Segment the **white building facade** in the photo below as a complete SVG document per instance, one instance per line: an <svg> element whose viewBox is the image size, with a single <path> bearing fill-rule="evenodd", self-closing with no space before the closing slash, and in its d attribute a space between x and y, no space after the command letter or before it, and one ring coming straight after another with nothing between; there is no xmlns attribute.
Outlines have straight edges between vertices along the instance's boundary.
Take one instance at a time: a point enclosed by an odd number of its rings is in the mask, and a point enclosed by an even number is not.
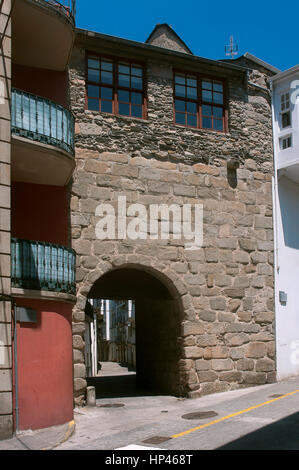
<svg viewBox="0 0 299 470"><path fill-rule="evenodd" d="M275 240L275 294L277 379L280 380L293 375L299 374L299 65L279 73L272 78L272 101L274 160L275 169L273 185L273 197Z"/></svg>

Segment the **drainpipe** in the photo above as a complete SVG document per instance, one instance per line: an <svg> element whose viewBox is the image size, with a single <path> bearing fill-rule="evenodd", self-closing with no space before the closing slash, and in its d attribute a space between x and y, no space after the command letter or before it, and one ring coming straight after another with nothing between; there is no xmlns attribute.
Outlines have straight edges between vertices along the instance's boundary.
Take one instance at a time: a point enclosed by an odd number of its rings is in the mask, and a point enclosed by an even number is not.
<svg viewBox="0 0 299 470"><path fill-rule="evenodd" d="M18 431L19 427L19 410L18 391L18 366L17 345L17 322L16 309L16 305L17 304L13 303L14 327L14 360L15 380L15 406L16 432Z"/></svg>
<svg viewBox="0 0 299 470"><path fill-rule="evenodd" d="M16 305L12 296L5 294L0 294L0 301L6 301L11 302L12 306L13 317L14 327L14 336L12 339L14 343L14 356L13 354L14 359L12 367L12 369L14 365L15 387L15 430L18 431L19 427L19 418L18 395L18 373L17 350L17 326L16 309Z"/></svg>

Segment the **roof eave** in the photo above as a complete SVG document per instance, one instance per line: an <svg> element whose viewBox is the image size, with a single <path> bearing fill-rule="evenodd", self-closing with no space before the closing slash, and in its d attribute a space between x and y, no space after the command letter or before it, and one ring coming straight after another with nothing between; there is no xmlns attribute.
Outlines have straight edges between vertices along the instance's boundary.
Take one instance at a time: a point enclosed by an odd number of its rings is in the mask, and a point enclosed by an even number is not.
<svg viewBox="0 0 299 470"><path fill-rule="evenodd" d="M163 56L171 56L175 57L192 62L200 62L206 65L214 66L218 66L232 71L236 71L246 73L248 68L234 64L227 63L220 60L214 60L205 58L198 56L186 54L187 53L167 49L152 45L135 41L108 35L92 31L76 28L77 35L81 35L86 38L92 38L107 41L113 43L123 44L125 46L133 47L141 49L145 51L152 52L158 55Z"/></svg>

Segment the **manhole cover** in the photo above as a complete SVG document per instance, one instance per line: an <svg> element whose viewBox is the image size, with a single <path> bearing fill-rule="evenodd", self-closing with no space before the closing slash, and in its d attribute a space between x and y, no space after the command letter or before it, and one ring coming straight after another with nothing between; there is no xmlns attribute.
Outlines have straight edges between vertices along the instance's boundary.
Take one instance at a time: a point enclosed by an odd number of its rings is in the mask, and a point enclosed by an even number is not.
<svg viewBox="0 0 299 470"><path fill-rule="evenodd" d="M141 442L151 444L158 444L162 443L171 439L170 437L160 436L154 436L152 437L147 439Z"/></svg>
<svg viewBox="0 0 299 470"><path fill-rule="evenodd" d="M124 407L125 405L121 403L114 403L112 404L105 404L99 405L99 407L104 408L117 408Z"/></svg>
<svg viewBox="0 0 299 470"><path fill-rule="evenodd" d="M270 398L278 398L283 396L283 394L274 394L270 396L268 397Z"/></svg>
<svg viewBox="0 0 299 470"><path fill-rule="evenodd" d="M212 411L204 411L200 412L195 412L186 414L181 417L184 419L205 419L214 417L218 415L216 412Z"/></svg>

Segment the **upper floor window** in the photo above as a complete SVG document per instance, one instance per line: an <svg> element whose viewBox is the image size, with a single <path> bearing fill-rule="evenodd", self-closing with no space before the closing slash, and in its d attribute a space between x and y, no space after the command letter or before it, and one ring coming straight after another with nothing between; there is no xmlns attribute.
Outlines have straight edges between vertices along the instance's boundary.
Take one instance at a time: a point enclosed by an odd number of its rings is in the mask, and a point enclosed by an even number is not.
<svg viewBox="0 0 299 470"><path fill-rule="evenodd" d="M291 126L291 118L290 101L290 97L289 92L285 93L280 96L280 101L281 121L281 127L284 128Z"/></svg>
<svg viewBox="0 0 299 470"><path fill-rule="evenodd" d="M145 118L145 104L144 67L140 64L119 59L119 60L97 56L93 54L89 54L87 58L87 108L90 110L110 113L139 118Z"/></svg>
<svg viewBox="0 0 299 470"><path fill-rule="evenodd" d="M290 135L284 137L279 140L280 148L280 150L284 150L288 148L292 147L292 136Z"/></svg>
<svg viewBox="0 0 299 470"><path fill-rule="evenodd" d="M191 74L175 72L174 79L175 123L189 127L205 129L210 129L225 132L227 127L226 122L225 89L225 84L223 80L200 77L195 74Z"/></svg>

